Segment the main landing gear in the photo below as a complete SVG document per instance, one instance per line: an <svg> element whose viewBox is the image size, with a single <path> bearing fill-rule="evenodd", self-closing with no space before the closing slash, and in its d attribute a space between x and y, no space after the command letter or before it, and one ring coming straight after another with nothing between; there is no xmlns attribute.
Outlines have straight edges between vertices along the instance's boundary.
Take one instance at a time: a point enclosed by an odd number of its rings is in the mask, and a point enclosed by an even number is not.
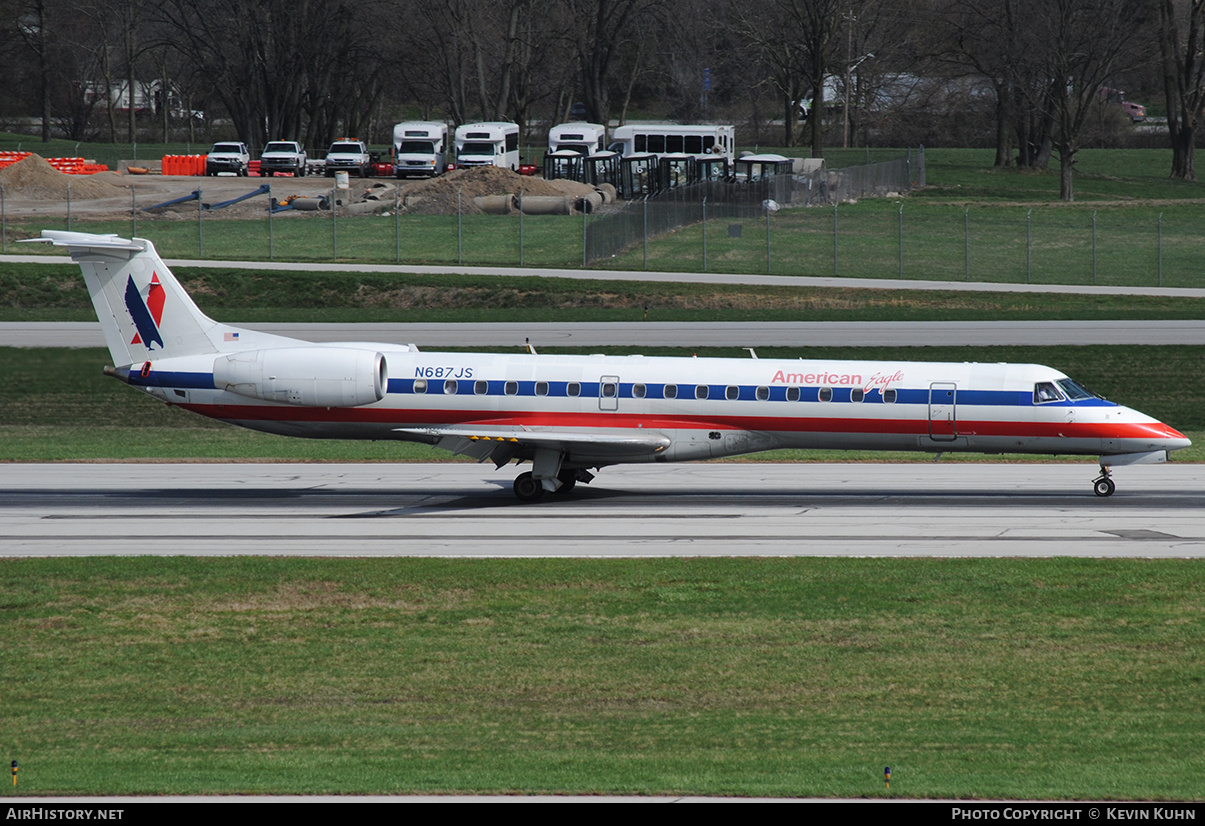
<svg viewBox="0 0 1205 826"><path fill-rule="evenodd" d="M560 483L556 490L550 494L543 485L542 481L535 478L532 472L524 472L515 479L513 486L513 492L520 501L530 503L539 501L547 494L554 496L564 496L571 492L579 481L587 482L594 477L582 470L561 470L557 475L557 479Z"/></svg>
<svg viewBox="0 0 1205 826"><path fill-rule="evenodd" d="M1111 478L1111 470L1107 467L1101 464L1101 475L1094 480L1094 491L1097 496L1102 497L1109 497L1115 492L1115 484Z"/></svg>

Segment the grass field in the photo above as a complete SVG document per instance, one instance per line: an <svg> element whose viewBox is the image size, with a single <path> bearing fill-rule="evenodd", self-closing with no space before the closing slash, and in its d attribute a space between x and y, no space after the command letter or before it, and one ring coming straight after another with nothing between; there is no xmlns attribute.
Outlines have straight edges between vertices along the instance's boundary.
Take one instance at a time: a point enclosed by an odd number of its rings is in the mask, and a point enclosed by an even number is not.
<svg viewBox="0 0 1205 826"><path fill-rule="evenodd" d="M470 275L288 272L176 267L174 271L205 313L226 322L341 322L636 321L646 318L658 321L887 321L1192 319L1205 317L1205 299L1150 296L956 292L943 290L840 289L618 281ZM0 259L0 321L93 321L95 314L77 266L10 263Z"/></svg>
<svg viewBox="0 0 1205 826"><path fill-rule="evenodd" d="M768 272L776 274L940 280L1199 287L1204 283L1205 245L1198 230L1205 218L1205 184L1169 180L1170 150L1083 150L1078 156L1077 201L1067 205L1058 200L1058 172L993 168L991 151L945 149L927 151L928 186L901 199L866 199L839 207L835 244L833 210L825 208L783 210L772 219L768 263L765 221L708 221L707 270L718 272ZM455 216L365 216L332 222L327 216L309 215L275 219L270 239L268 221L205 218L201 233L195 220L140 218L137 233L152 240L166 256L209 258L267 260L271 249L277 260L390 262L476 265L581 266L583 219L575 217L517 216L466 216L459 226ZM703 270L703 226L693 225L650 242L648 268L687 272ZM9 220L8 243L47 228L64 228L65 220ZM641 247L609 260L603 269L643 269L645 252ZM73 224L76 229L130 234L131 220ZM833 168L865 162L860 150L831 151L827 160ZM740 238L728 237L730 223L743 226Z"/></svg>
<svg viewBox="0 0 1205 826"><path fill-rule="evenodd" d="M22 794L540 792L883 797L882 766L892 766L891 797L1201 800L1204 569L1197 561L1099 560L459 560L110 558L1 560L5 752L20 761Z"/></svg>

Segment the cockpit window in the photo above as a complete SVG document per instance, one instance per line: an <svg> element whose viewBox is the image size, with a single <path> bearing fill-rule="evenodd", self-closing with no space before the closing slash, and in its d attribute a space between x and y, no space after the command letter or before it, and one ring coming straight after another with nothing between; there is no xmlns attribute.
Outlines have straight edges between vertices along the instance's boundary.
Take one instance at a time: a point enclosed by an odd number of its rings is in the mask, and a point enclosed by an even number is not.
<svg viewBox="0 0 1205 826"><path fill-rule="evenodd" d="M1033 400L1034 404L1041 404L1060 401L1063 401L1063 396L1053 383L1049 382L1040 382L1034 385Z"/></svg>
<svg viewBox="0 0 1205 826"><path fill-rule="evenodd" d="M1059 380L1057 383L1069 400L1074 402L1098 397L1096 394L1074 381L1068 378Z"/></svg>

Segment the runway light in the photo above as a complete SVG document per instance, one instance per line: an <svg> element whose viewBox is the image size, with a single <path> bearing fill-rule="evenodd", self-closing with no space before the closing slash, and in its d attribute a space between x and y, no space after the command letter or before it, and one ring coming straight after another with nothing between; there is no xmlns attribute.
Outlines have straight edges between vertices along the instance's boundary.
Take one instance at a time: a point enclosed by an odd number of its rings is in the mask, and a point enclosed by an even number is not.
<svg viewBox="0 0 1205 826"><path fill-rule="evenodd" d="M18 762L17 760L12 760L11 765L12 781L14 788L17 786Z"/></svg>
<svg viewBox="0 0 1205 826"><path fill-rule="evenodd" d="M890 788L891 771L889 766L885 766L884 773L886 788L888 791Z"/></svg>

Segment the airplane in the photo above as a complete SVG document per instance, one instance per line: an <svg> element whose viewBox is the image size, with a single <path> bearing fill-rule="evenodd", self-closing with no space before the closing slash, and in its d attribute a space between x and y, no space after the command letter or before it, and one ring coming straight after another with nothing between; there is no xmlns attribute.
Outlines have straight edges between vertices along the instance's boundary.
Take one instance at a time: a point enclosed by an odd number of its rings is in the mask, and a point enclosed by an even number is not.
<svg viewBox="0 0 1205 826"><path fill-rule="evenodd" d="M296 437L413 441L495 464L532 463L513 483L514 494L525 503L567 493L605 466L627 463L695 461L781 448L1099 455L1100 473L1092 482L1096 496L1113 495L1112 466L1160 462L1192 442L1177 430L1135 410L1101 398L1056 369L1032 364L756 359L614 356L460 353L425 352L412 345L358 342L314 343L221 324L202 314L148 240L47 229L35 241L66 248L81 268L114 363L105 373L166 403L244 428Z"/></svg>

